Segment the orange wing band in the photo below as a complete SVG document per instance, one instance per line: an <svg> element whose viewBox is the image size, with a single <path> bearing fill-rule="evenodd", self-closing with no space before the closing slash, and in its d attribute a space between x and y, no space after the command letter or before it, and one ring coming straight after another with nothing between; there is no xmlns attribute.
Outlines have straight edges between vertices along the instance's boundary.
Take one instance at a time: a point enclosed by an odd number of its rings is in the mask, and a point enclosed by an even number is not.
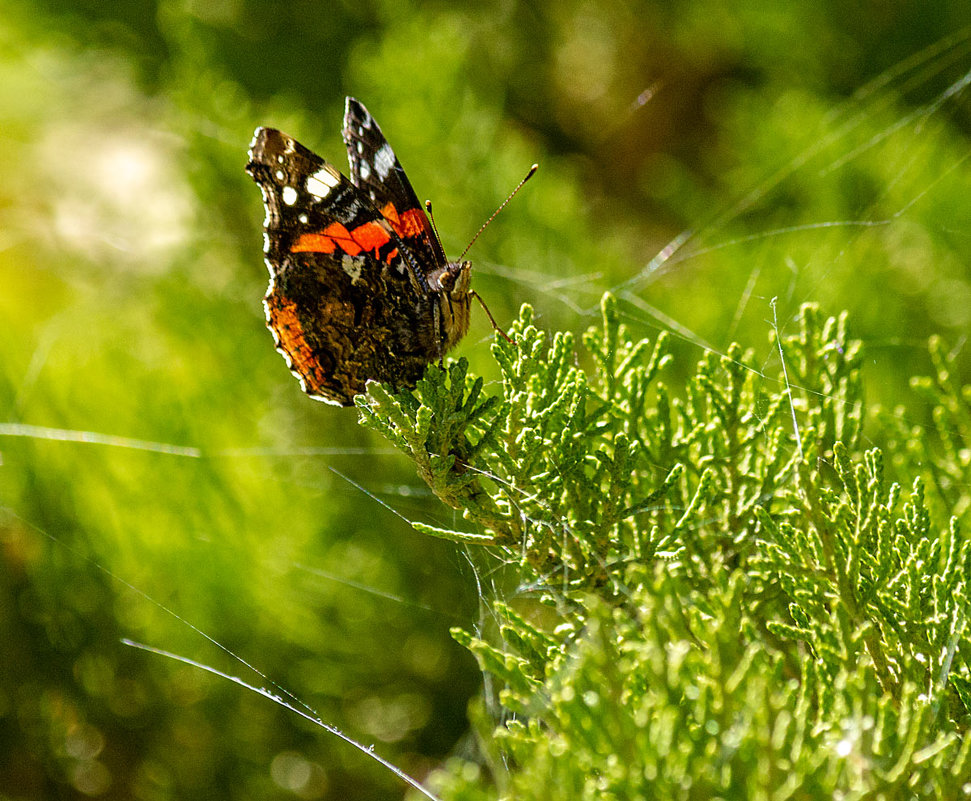
<svg viewBox="0 0 971 801"><path fill-rule="evenodd" d="M421 209L410 209L399 214L393 203L387 203L380 211L397 235L403 238L418 236L426 231L427 219Z"/></svg>
<svg viewBox="0 0 971 801"><path fill-rule="evenodd" d="M315 391L326 383L327 375L313 349L305 339L304 331L297 314L297 304L282 298L272 298L267 300L267 308L270 326L276 336L279 348L287 354L290 360L291 369L301 377L309 391Z"/></svg>
<svg viewBox="0 0 971 801"><path fill-rule="evenodd" d="M302 234L290 248L291 252L309 252L332 253L338 248L352 257L364 251L371 251L375 252L390 240L390 235L380 223L372 221L359 226L351 231L340 223L332 223L321 232Z"/></svg>

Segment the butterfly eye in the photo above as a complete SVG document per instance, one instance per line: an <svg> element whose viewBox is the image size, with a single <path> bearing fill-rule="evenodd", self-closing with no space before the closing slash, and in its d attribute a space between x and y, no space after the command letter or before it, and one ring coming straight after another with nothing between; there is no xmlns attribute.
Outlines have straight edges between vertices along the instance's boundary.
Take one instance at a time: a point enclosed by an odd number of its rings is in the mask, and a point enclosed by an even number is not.
<svg viewBox="0 0 971 801"><path fill-rule="evenodd" d="M435 270L427 275L427 279L430 289L437 292L449 292L455 287L456 275L449 271L448 267L444 267Z"/></svg>

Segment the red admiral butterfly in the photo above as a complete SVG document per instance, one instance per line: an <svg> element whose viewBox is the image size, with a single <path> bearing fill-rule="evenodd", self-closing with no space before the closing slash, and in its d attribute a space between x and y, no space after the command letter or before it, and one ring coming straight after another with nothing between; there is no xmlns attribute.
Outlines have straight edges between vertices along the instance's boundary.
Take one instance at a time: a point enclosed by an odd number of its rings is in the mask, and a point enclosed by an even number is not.
<svg viewBox="0 0 971 801"><path fill-rule="evenodd" d="M371 379L399 386L413 386L429 363L442 358L468 331L470 316L470 261L448 262L439 239L393 151L373 118L361 103L348 96L342 132L350 164L350 181L329 163L287 135L270 128L257 128L246 169L261 189L266 212L264 252L271 279L264 301L267 323L280 351L308 396L347 407Z"/></svg>

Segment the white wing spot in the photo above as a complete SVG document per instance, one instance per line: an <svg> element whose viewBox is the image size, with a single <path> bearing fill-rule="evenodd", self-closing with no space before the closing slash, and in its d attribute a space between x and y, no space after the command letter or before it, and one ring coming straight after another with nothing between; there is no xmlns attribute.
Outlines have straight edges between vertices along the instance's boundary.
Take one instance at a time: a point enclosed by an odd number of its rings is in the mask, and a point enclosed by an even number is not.
<svg viewBox="0 0 971 801"><path fill-rule="evenodd" d="M282 192L282 200L286 205L291 206L295 204L298 198L298 192L291 186L288 185L283 187Z"/></svg>
<svg viewBox="0 0 971 801"><path fill-rule="evenodd" d="M309 193L316 197L321 198L326 197L334 187L338 185L340 181L339 177L325 168L323 168L308 178L306 182L306 188Z"/></svg>
<svg viewBox="0 0 971 801"><path fill-rule="evenodd" d="M285 173L281 170L277 170L274 174L275 178L280 182L284 182L285 178Z"/></svg>
<svg viewBox="0 0 971 801"><path fill-rule="evenodd" d="M342 267L345 272L351 279L353 284L360 280L361 270L364 260L360 257L353 257L345 253L342 258Z"/></svg>
<svg viewBox="0 0 971 801"><path fill-rule="evenodd" d="M359 141L358 141L356 145L356 150L359 155L363 155L364 149L363 142Z"/></svg>
<svg viewBox="0 0 971 801"><path fill-rule="evenodd" d="M390 146L386 142L376 151L373 161L373 165L381 181L385 180L387 176L394 166L395 160L395 156Z"/></svg>
<svg viewBox="0 0 971 801"><path fill-rule="evenodd" d="M300 214L298 217L299 222L303 224L307 224L308 222L308 216L305 214Z"/></svg>
<svg viewBox="0 0 971 801"><path fill-rule="evenodd" d="M361 179L367 181L371 174L370 165L365 161L361 161L359 171Z"/></svg>

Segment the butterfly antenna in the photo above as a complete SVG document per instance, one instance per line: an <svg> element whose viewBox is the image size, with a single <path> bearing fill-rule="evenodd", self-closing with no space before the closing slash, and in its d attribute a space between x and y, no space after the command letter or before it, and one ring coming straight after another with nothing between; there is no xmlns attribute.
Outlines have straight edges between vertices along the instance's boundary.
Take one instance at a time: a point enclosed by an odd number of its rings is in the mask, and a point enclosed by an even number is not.
<svg viewBox="0 0 971 801"><path fill-rule="evenodd" d="M533 164L526 175L481 227L472 239L457 261L461 261L481 234L518 192L527 181L531 179L538 169L538 164Z"/></svg>
<svg viewBox="0 0 971 801"><path fill-rule="evenodd" d="M457 261L461 261L484 230L495 218L518 192L522 187L535 173L538 169L538 164L533 164L526 175L480 228L461 255ZM515 343L498 324L482 298L473 289L468 293L477 300L487 315L495 331L511 344ZM431 200L425 200L425 207L432 227L437 239L441 241L434 218Z"/></svg>
<svg viewBox="0 0 971 801"><path fill-rule="evenodd" d="M435 221L432 208L432 203L430 199L425 200L425 207L436 238L438 242L441 242L441 238L438 231Z"/></svg>

